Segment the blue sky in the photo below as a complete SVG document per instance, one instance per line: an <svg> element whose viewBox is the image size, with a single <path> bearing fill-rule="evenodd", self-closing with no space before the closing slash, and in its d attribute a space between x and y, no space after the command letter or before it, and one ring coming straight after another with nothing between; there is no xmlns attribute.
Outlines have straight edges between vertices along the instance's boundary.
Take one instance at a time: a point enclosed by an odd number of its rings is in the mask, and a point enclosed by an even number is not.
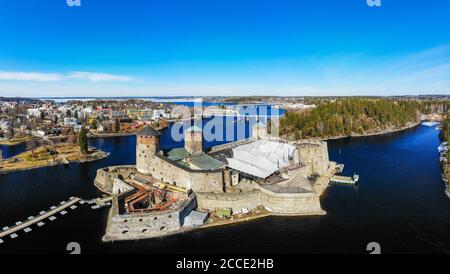
<svg viewBox="0 0 450 274"><path fill-rule="evenodd" d="M450 0L382 0L382 7L369 7L364 0L181 0L81 0L81 7L68 7L65 0L1 0L0 5L0 96L105 96L224 95L279 95L284 96L450 94Z"/></svg>

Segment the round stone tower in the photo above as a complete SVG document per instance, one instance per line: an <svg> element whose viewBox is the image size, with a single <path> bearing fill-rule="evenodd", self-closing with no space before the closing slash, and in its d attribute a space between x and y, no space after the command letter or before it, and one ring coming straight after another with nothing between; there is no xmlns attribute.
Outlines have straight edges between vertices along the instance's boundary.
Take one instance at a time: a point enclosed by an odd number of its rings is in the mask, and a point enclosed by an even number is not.
<svg viewBox="0 0 450 274"><path fill-rule="evenodd" d="M258 122L252 126L252 132L253 132L252 136L257 139L261 139L263 137L267 137L268 133L267 128L267 124L260 121L261 122Z"/></svg>
<svg viewBox="0 0 450 274"><path fill-rule="evenodd" d="M152 161L157 153L159 153L160 148L159 147L159 137L161 133L149 126L136 133L137 138L136 147L136 167L139 172L145 174L151 174L152 170Z"/></svg>
<svg viewBox="0 0 450 274"><path fill-rule="evenodd" d="M202 129L195 125L185 130L184 134L185 146L186 151L187 151L192 155L197 155L202 153L203 152L202 147L202 133L203 135Z"/></svg>

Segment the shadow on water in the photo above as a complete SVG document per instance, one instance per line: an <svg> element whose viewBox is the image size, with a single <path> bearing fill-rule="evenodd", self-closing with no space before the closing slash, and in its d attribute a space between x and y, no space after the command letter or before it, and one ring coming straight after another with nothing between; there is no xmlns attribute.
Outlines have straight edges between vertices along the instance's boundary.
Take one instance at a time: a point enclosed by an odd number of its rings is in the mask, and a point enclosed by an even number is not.
<svg viewBox="0 0 450 274"><path fill-rule="evenodd" d="M19 231L19 238L12 240L8 238L0 247L0 253L21 253L34 252L43 253L64 252L68 242L79 242L84 253L218 253L365 253L367 243L375 241L381 244L382 252L391 253L405 252L438 253L450 252L450 201L445 195L437 158L438 132L433 128L419 126L412 129L385 135L334 140L328 142L330 159L345 164L345 174L351 175L355 172L361 175L359 187L331 186L322 197L322 205L328 214L324 216L300 217L272 217L235 225L206 229L165 238L107 244L101 242L108 210L92 210L86 205L39 228L33 226L33 231L27 234ZM0 225L9 225L48 208L71 196L87 198L101 195L92 184L97 169L105 166L121 164L133 164L135 156L135 137L130 137L92 139L90 144L113 153L107 158L96 162L46 168L0 176L0 205L2 209Z"/></svg>

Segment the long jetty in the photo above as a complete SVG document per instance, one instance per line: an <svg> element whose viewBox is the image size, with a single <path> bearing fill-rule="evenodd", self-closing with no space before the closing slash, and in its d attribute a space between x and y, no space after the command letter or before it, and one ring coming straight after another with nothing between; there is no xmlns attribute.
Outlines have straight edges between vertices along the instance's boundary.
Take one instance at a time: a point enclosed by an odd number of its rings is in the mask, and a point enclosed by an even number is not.
<svg viewBox="0 0 450 274"><path fill-rule="evenodd" d="M346 184L353 185L357 184L357 183L359 179L359 175L354 174L356 175L352 176L354 177L344 176L335 175L330 178L330 182L335 183L342 184Z"/></svg>
<svg viewBox="0 0 450 274"><path fill-rule="evenodd" d="M27 221L21 222L16 222L15 226L9 227L4 227L0 232L0 244L3 243L2 237L10 236L13 239L19 236L15 233L22 230L26 233L30 232L31 230L30 226L37 223L38 226L42 226L46 223L41 222L47 218L51 221L56 220L55 214L59 213L63 216L68 212L64 210L70 207L73 210L77 208L75 204L79 202L84 202L79 198L75 197L71 197L68 201L62 201L59 206L52 206L48 212L42 211L41 210L40 215L36 216L29 216Z"/></svg>

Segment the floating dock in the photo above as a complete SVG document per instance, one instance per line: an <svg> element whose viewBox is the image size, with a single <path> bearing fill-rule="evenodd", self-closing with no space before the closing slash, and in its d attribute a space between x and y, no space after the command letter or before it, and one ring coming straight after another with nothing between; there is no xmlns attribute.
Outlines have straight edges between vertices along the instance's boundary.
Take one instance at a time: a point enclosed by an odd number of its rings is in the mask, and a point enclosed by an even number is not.
<svg viewBox="0 0 450 274"><path fill-rule="evenodd" d="M359 175L355 174L353 177L345 176L340 176L336 175L331 177L330 180L331 183L346 184L348 184L353 185L357 183L359 179Z"/></svg>
<svg viewBox="0 0 450 274"><path fill-rule="evenodd" d="M33 230L29 227L34 224L40 227L46 224L42 221L48 218L51 221L58 219L54 216L55 214L65 212L64 209L71 207L82 200L79 198L72 197L67 201L61 202L60 206L52 206L48 212L41 211L38 216L30 216L27 220L22 222L18 221L14 226L10 227L4 227L2 231L0 231L0 243L4 243L3 242L2 238L8 236L13 239L18 237L17 231L23 230L26 234L27 233Z"/></svg>

